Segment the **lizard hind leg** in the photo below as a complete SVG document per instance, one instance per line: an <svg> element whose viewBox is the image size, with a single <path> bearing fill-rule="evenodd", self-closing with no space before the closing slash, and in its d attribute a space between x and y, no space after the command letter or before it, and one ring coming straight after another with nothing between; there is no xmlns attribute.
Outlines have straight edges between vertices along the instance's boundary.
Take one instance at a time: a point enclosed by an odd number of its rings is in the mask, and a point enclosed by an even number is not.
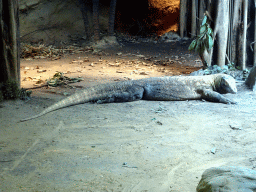
<svg viewBox="0 0 256 192"><path fill-rule="evenodd" d="M111 93L105 97L98 100L97 101L98 104L106 103L123 102L127 102L134 101L142 99L144 91L144 88L139 86L133 85L131 85L124 90L120 90L116 92L112 93Z"/></svg>

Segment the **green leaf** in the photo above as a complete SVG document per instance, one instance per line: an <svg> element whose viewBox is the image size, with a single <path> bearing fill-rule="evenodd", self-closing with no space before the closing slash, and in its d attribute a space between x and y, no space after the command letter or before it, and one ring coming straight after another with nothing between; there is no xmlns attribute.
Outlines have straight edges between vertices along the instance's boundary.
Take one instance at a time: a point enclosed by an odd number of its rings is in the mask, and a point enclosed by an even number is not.
<svg viewBox="0 0 256 192"><path fill-rule="evenodd" d="M208 49L209 45L208 36L207 34L206 37L204 41L205 49Z"/></svg>
<svg viewBox="0 0 256 192"><path fill-rule="evenodd" d="M201 26L205 25L205 24L207 21L207 16L205 15L203 20Z"/></svg>
<svg viewBox="0 0 256 192"><path fill-rule="evenodd" d="M193 40L190 45L188 49L189 51L194 50L197 43L197 41L195 40Z"/></svg>
<svg viewBox="0 0 256 192"><path fill-rule="evenodd" d="M206 47L206 43L207 42L203 41L200 48L199 53L203 53L207 46Z"/></svg>
<svg viewBox="0 0 256 192"><path fill-rule="evenodd" d="M208 39L207 37L208 41L208 45L207 49L210 50L213 46L214 43L212 37L209 35L207 35Z"/></svg>
<svg viewBox="0 0 256 192"><path fill-rule="evenodd" d="M206 31L207 27L208 26L204 25L200 27L200 34L202 34Z"/></svg>
<svg viewBox="0 0 256 192"><path fill-rule="evenodd" d="M213 31L212 31L211 27L208 26L208 29L207 34L212 36L213 35Z"/></svg>
<svg viewBox="0 0 256 192"><path fill-rule="evenodd" d="M201 43L203 42L199 41L198 41L195 47L195 51L198 52L199 52L201 48Z"/></svg>

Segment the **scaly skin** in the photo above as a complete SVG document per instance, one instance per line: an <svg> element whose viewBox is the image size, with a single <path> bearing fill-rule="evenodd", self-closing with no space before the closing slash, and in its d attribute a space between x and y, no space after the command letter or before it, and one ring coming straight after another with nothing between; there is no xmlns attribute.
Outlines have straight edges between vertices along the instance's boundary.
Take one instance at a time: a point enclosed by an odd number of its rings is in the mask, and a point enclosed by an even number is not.
<svg viewBox="0 0 256 192"><path fill-rule="evenodd" d="M82 103L91 102L103 103L136 101L141 99L148 100L161 100L170 101L193 100L197 100L204 99L210 101L223 103L227 104L228 103L234 104L236 102L233 102L221 95L227 93L236 93L237 91L234 79L230 76L222 74L215 74L217 75L199 76L181 76L159 77L148 78L139 80L125 81L106 84L99 85L87 88L56 103L46 109L37 115L24 119L20 120L21 122L33 119L41 116L47 113L66 107Z"/></svg>

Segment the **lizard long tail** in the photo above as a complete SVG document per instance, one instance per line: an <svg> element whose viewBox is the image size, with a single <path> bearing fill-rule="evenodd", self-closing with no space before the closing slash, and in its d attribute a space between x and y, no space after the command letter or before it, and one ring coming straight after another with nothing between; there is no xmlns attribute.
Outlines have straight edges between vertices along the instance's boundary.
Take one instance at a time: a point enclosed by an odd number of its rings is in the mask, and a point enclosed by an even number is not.
<svg viewBox="0 0 256 192"><path fill-rule="evenodd" d="M29 120L34 119L41 116L53 111L70 106L88 102L92 101L96 101L107 98L108 97L112 95L113 95L119 91L122 92L126 89L127 85L128 85L132 84L129 82L118 82L120 83L116 83L104 84L92 87L87 88L68 97L50 106L44 110L40 113L34 116L20 120L20 122L28 121Z"/></svg>
<svg viewBox="0 0 256 192"><path fill-rule="evenodd" d="M50 106L44 110L40 113L34 116L20 120L20 122L22 122L37 118L38 117L42 116L50 112L63 108L73 105L75 105L88 102L95 100L97 100L104 96L103 94L102 96L102 92L101 90L99 94L100 87L98 86L94 87L88 88L80 92L74 94Z"/></svg>
<svg viewBox="0 0 256 192"><path fill-rule="evenodd" d="M47 108L40 113L34 116L20 120L20 122L22 122L37 118L38 117L42 116L50 112L63 108L73 105L89 102L91 100L85 95L89 95L86 93L82 94L81 92L79 93L77 93L58 102Z"/></svg>

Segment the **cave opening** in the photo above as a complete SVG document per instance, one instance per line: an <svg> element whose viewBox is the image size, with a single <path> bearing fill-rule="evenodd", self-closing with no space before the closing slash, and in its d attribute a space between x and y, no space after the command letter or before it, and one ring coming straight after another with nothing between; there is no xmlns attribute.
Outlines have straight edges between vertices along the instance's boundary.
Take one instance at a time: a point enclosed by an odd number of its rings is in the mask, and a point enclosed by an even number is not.
<svg viewBox="0 0 256 192"><path fill-rule="evenodd" d="M158 36L160 36L167 32L171 31L176 32L178 31L179 18L180 10L180 0L140 0L138 4L138 0L131 0L126 3L122 1L117 1L116 10L115 28L117 31L127 33L131 35L137 35L147 37L155 34Z"/></svg>

